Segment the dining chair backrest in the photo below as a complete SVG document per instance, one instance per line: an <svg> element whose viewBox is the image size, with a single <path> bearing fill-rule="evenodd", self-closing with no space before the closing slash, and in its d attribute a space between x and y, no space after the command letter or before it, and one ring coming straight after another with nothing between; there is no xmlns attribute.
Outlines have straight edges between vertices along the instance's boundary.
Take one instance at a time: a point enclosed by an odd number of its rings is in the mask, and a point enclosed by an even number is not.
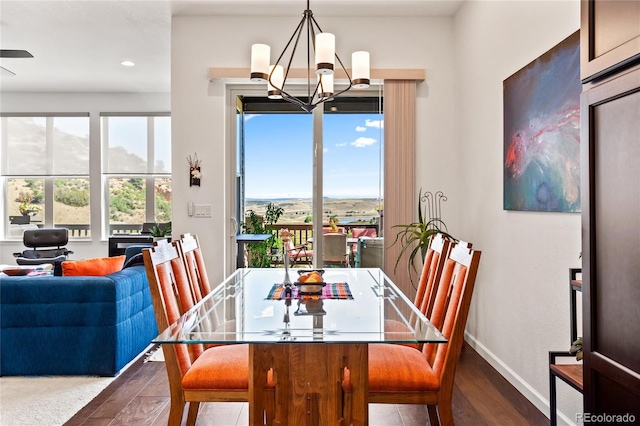
<svg viewBox="0 0 640 426"><path fill-rule="evenodd" d="M442 333L449 341L444 344L426 344L423 348L423 352L432 369L441 380L450 380L452 385L455 368L463 342L466 323L481 252L470 248L468 244L462 241L452 246L447 257L437 288L437 292L430 320Z"/></svg>
<svg viewBox="0 0 640 426"><path fill-rule="evenodd" d="M426 316L429 318L432 310L436 292L436 285L440 278L450 247L451 242L439 233L432 236L425 258L424 263L414 301L415 306Z"/></svg>
<svg viewBox="0 0 640 426"><path fill-rule="evenodd" d="M207 273L203 256L197 236L188 233L181 235L180 241L181 248L188 275L193 285L192 292L195 303L199 301L211 292L211 288Z"/></svg>
<svg viewBox="0 0 640 426"><path fill-rule="evenodd" d="M347 235L343 233L328 233L323 235L323 251L322 255L323 263L333 263L348 264L348 258Z"/></svg>
<svg viewBox="0 0 640 426"><path fill-rule="evenodd" d="M154 243L153 247L142 250L145 265L157 323L159 330L164 330L176 321L187 310L194 306L188 275L177 242L169 243L165 239ZM165 361L171 382L172 378L171 371L175 369L181 374L174 376L179 380L187 372L193 362L203 351L202 345L180 345L163 345L163 351L165 355Z"/></svg>

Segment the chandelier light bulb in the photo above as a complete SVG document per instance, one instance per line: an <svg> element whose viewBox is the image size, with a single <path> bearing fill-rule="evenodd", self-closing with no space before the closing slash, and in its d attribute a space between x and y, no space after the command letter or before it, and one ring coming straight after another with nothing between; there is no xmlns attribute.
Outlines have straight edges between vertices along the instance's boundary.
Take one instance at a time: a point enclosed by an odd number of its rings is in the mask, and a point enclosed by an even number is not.
<svg viewBox="0 0 640 426"><path fill-rule="evenodd" d="M318 82L319 86L319 91L318 96L319 98L329 100L334 94L334 74L329 74L327 75L317 75Z"/></svg>
<svg viewBox="0 0 640 426"><path fill-rule="evenodd" d="M274 66L269 66L268 89L268 99L282 99L281 89L283 85L284 77L284 71L281 65Z"/></svg>
<svg viewBox="0 0 640 426"><path fill-rule="evenodd" d="M318 33L315 38L315 52L316 74L328 75L334 73L335 51L335 35L330 33Z"/></svg>
<svg viewBox="0 0 640 426"><path fill-rule="evenodd" d="M268 79L270 56L270 46L263 44L253 44L251 50L251 81L265 81Z"/></svg>
<svg viewBox="0 0 640 426"><path fill-rule="evenodd" d="M363 51L357 51L352 54L352 75L353 87L360 89L368 88L370 85L370 57L369 52Z"/></svg>

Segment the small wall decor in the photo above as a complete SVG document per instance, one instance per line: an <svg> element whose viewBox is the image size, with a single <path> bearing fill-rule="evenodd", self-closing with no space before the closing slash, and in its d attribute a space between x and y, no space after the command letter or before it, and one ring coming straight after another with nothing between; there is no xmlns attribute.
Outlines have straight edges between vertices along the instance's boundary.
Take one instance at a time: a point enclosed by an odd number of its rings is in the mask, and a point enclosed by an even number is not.
<svg viewBox="0 0 640 426"><path fill-rule="evenodd" d="M576 32L508 78L503 83L504 109L504 155L503 164L504 182L503 205L505 210L563 212L580 212L580 95L581 91L579 33Z"/></svg>
<svg viewBox="0 0 640 426"><path fill-rule="evenodd" d="M187 158L190 168L190 176L189 178L190 186L200 186L201 176L201 170L200 166L201 162L197 157L197 153L194 153L193 159L190 154Z"/></svg>

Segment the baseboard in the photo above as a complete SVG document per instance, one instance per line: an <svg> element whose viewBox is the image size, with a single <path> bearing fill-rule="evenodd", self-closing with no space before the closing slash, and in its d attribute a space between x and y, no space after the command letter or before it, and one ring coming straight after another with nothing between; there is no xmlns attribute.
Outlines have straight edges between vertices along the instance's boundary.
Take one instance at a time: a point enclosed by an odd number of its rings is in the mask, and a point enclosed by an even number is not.
<svg viewBox="0 0 640 426"><path fill-rule="evenodd" d="M549 418L550 409L549 400L539 393L494 354L467 332L465 332L465 341L497 371L511 384L548 418ZM577 425L561 412L558 410L558 424L566 426L575 426Z"/></svg>

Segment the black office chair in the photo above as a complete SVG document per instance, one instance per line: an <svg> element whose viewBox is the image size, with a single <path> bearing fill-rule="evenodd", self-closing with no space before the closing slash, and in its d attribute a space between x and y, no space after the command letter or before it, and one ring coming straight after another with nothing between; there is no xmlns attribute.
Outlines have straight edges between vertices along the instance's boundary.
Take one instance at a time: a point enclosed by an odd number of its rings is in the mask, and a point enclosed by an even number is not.
<svg viewBox="0 0 640 426"><path fill-rule="evenodd" d="M14 254L17 264L22 265L54 264L58 261L65 261L69 255L74 253L64 247L68 242L68 228L42 228L40 229L29 229L24 231L23 236L23 244L30 249Z"/></svg>

